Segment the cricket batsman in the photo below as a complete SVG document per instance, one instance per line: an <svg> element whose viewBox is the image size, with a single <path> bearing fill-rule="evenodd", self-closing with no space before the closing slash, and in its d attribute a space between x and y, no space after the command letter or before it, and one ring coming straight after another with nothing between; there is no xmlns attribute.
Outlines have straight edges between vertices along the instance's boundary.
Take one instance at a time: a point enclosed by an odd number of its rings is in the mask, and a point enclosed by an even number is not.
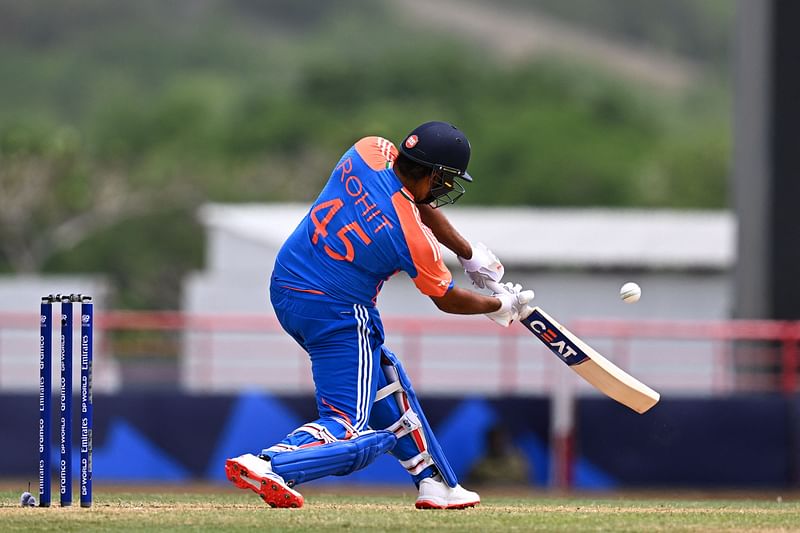
<svg viewBox="0 0 800 533"><path fill-rule="evenodd" d="M465 191L463 184L473 181L467 170L471 149L465 134L446 122L426 122L405 136L398 150L392 142L377 136L363 138L343 154L310 210L279 251L270 282L271 303L283 328L310 356L319 418L300 426L281 441L262 450L258 455L246 454L226 461L226 475L237 487L254 491L272 507L302 507L304 499L295 486L327 475L346 475L368 465L383 453L390 452L408 472L419 490L416 507L427 509L456 509L475 506L481 501L478 494L461 487L426 418L411 383L397 356L384 343L384 329L375 302L385 280L401 270L407 273L421 293L430 297L441 311L456 314L485 314L503 327L530 314L533 292L511 283L498 285L504 269L494 254L482 244L471 245L449 222L438 207L455 202ZM440 243L455 253L476 287L500 287L490 296L457 287L442 259Z"/></svg>

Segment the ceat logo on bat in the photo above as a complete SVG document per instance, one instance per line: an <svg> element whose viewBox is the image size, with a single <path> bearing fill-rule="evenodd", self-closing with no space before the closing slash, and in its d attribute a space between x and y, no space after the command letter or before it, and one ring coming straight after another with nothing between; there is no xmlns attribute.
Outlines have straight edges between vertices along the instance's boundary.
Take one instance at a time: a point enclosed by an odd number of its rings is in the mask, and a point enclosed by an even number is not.
<svg viewBox="0 0 800 533"><path fill-rule="evenodd" d="M549 347L552 352L563 360L566 364L570 366L582 363L590 357L586 354L575 345L543 316L538 311L534 311L530 316L522 321L524 325Z"/></svg>
<svg viewBox="0 0 800 533"><path fill-rule="evenodd" d="M405 142L405 147L409 149L413 148L418 142L418 137L415 135L410 135Z"/></svg>

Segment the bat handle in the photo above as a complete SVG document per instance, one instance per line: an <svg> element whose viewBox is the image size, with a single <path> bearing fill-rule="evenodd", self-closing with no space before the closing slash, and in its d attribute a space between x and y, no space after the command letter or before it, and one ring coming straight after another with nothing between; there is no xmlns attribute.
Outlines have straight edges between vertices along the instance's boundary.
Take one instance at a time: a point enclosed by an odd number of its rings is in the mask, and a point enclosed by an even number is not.
<svg viewBox="0 0 800 533"><path fill-rule="evenodd" d="M500 283L490 280L486 280L485 283L486 287L494 293L499 293L506 292L506 291Z"/></svg>

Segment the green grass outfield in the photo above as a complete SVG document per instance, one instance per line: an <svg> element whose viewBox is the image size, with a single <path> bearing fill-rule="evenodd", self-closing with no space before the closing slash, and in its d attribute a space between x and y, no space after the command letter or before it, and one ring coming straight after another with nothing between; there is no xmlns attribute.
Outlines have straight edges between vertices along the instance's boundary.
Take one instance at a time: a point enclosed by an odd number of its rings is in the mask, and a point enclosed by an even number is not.
<svg viewBox="0 0 800 533"><path fill-rule="evenodd" d="M779 499L775 494L729 495L724 499L688 493L674 497L659 497L657 493L588 497L584 495L567 497L535 493L484 492L482 506L460 511L418 511L413 508L415 493L327 487L308 492L303 509L271 509L254 495L220 486L192 489L141 487L135 492L125 492L125 488L97 488L94 506L88 510L76 506L60 509L56 490L51 508L20 508L19 503L20 490L11 490L5 484L0 491L0 531L57 531L61 532L122 531L173 531L180 530L225 532L248 531L469 531L636 531L755 532L800 531L800 498L796 495Z"/></svg>

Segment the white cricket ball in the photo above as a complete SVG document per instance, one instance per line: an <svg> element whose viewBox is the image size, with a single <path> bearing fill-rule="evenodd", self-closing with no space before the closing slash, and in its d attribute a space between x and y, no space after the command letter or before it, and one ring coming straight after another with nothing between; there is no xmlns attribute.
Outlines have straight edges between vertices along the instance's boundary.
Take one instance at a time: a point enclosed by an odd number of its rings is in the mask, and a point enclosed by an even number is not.
<svg viewBox="0 0 800 533"><path fill-rule="evenodd" d="M634 303L640 300L641 294L641 289L637 283L631 282L627 282L620 288L620 296L622 300L626 303Z"/></svg>

